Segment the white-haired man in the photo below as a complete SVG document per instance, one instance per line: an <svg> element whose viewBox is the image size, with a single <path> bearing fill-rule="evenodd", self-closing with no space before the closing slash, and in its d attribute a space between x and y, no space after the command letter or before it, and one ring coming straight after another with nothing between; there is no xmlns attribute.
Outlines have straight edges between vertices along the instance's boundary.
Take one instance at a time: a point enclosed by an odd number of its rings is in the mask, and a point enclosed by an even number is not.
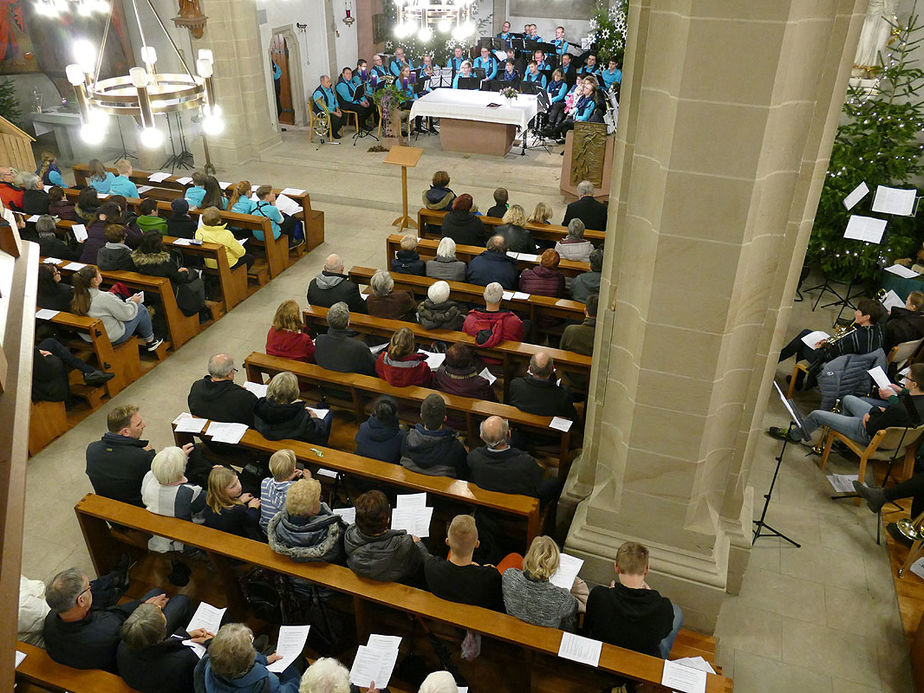
<svg viewBox="0 0 924 693"><path fill-rule="evenodd" d="M346 303L350 311L363 314L367 313L366 303L361 296L358 286L350 280L344 272L344 264L342 258L337 254L332 254L327 257L321 273L310 282L307 293L307 300L310 305L328 308L341 301Z"/></svg>
<svg viewBox="0 0 924 693"><path fill-rule="evenodd" d="M590 181L584 180L579 183L577 187L578 200L568 205L562 224L567 226L572 219L577 218L584 222L585 228L600 231L606 231L608 207L594 198L594 186Z"/></svg>

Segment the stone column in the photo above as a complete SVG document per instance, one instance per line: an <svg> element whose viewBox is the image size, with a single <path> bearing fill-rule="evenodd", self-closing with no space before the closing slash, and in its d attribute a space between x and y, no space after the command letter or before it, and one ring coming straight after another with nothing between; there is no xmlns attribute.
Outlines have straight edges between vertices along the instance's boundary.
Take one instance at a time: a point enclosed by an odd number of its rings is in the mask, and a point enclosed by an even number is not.
<svg viewBox="0 0 924 693"><path fill-rule="evenodd" d="M688 626L711 633L725 592L736 593L749 556L754 495L747 483L754 440L759 435L776 362L820 193L867 0L726 3L713 0L631 1L620 115L611 185L609 224L583 457L571 468L563 504L578 502L565 550L586 559L584 574L593 582L609 584L616 550L626 540L638 540L651 548L652 583L683 607Z"/></svg>

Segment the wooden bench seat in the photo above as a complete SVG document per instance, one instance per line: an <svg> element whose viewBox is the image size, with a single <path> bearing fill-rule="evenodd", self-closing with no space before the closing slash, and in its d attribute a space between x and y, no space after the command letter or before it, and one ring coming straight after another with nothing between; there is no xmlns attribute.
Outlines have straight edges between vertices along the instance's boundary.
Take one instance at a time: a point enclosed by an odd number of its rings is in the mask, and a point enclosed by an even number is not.
<svg viewBox="0 0 924 693"><path fill-rule="evenodd" d="M18 641L15 648L27 655L16 670L17 693L21 690L20 686L28 686L32 684L40 686L42 690L59 691L63 693L132 693L136 690L127 685L118 675L98 669L77 669L55 662L45 650L30 644ZM37 689L29 688L21 688L25 692Z"/></svg>
<svg viewBox="0 0 924 693"><path fill-rule="evenodd" d="M67 414L64 402L38 401L32 401L30 411L28 446L29 455L33 456L55 439L70 429L67 419Z"/></svg>
<svg viewBox="0 0 924 693"><path fill-rule="evenodd" d="M534 239L552 243L562 240L567 234L567 227L553 224L539 224L528 222L525 227L530 232ZM422 237L439 239L439 234L430 234L427 228L427 223L441 228L446 212L420 208L418 212L418 226ZM585 239L591 242L594 246L598 247L605 241L605 230L596 230L586 229L584 235ZM480 219L489 231L494 227L503 225L502 219L495 217L481 216Z"/></svg>
<svg viewBox="0 0 924 693"><path fill-rule="evenodd" d="M524 550L540 531L540 514L539 501L532 497L483 490L473 483L441 476L430 476L411 471L399 465L361 456L322 446L289 439L274 441L268 440L254 429L248 429L237 446L267 457L279 449L292 449L299 461L312 468L319 467L385 484L396 486L411 492L426 492L436 497L467 506L481 507L513 517L525 526L525 538ZM178 447L193 441L196 437L205 440L202 434L178 433L174 430L174 439ZM315 478L324 484L326 476L314 474Z"/></svg>
<svg viewBox="0 0 924 693"><path fill-rule="evenodd" d="M509 672L523 683L520 690L530 690L531 658L551 659L557 669L590 672L590 668L557 657L563 632L558 629L531 625L508 615L469 605L447 602L428 592L398 583L382 583L360 577L341 565L318 563L297 563L275 553L265 544L181 520L152 514L143 509L88 493L76 506L75 511L96 572L103 575L117 565L121 554L126 551L138 556L140 551L133 545L127 545L111 532L109 521L136 530L169 538L203 550L215 567L232 619L246 618L246 606L232 561L263 567L280 574L302 578L353 598L357 639L362 643L373 628L366 616L367 609L374 605L429 621L471 630L489 638L523 648L526 665ZM599 665L595 670L659 686L661 680L664 660L603 643ZM705 691L712 693L730 691L732 682L726 677L709 674ZM489 657L492 647L482 649L482 657ZM676 648L672 656L687 656Z"/></svg>

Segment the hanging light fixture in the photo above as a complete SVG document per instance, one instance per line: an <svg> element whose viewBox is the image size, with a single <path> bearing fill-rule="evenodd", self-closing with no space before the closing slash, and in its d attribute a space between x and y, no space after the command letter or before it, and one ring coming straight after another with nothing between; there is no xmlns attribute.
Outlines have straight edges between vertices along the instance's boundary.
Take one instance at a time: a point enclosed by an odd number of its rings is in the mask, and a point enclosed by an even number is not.
<svg viewBox="0 0 924 693"><path fill-rule="evenodd" d="M210 135L219 134L224 128L220 107L215 102L212 83L213 59L211 50L200 49L196 63L197 75L193 75L150 0L144 0L183 66L185 74L160 73L156 71L157 56L155 48L148 44L135 0L130 0L142 42L141 57L144 67L132 67L127 75L99 79L102 60L112 23L112 16L108 17L99 51L87 41L76 41L74 48L76 62L67 66L66 75L74 89L81 120L81 136L89 144L100 143L105 135L109 115L129 115L135 117L141 127L138 139L144 147L158 148L163 141L163 133L156 128L155 116L201 108L203 133Z"/></svg>
<svg viewBox="0 0 924 693"><path fill-rule="evenodd" d="M37 15L52 18L56 18L66 14L85 16L92 16L93 14L110 12L110 2L106 0L34 0L34 9Z"/></svg>
<svg viewBox="0 0 924 693"><path fill-rule="evenodd" d="M394 31L395 37L399 39L407 38L416 34L419 40L426 43L433 37L435 29L444 34L452 33L453 38L463 41L476 32L476 28L473 19L474 3L469 0L396 0L397 19Z"/></svg>

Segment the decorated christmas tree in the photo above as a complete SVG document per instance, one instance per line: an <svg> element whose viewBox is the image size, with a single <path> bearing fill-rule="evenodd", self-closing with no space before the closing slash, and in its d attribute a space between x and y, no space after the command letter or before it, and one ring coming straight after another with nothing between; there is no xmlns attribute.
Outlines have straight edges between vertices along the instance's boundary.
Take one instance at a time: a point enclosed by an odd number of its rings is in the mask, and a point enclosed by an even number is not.
<svg viewBox="0 0 924 693"><path fill-rule="evenodd" d="M622 69L626 43L627 26L628 0L619 0L611 5L605 0L598 0L590 20L590 33L597 47L598 64L605 66L610 58L615 58L619 69Z"/></svg>
<svg viewBox="0 0 924 693"><path fill-rule="evenodd" d="M912 179L922 170L921 159L924 148L916 137L924 126L924 103L918 93L924 83L924 72L916 66L912 53L921 40L917 13L913 11L906 24L894 24L888 46L880 53L880 66L873 83L862 88L851 87L844 105L842 122L837 131L806 257L807 262L819 264L828 277L842 280L875 281L882 267L892 264L895 259L913 256L922 241L914 217L883 215L870 211L877 185L910 189ZM881 243L877 244L843 238L851 213L882 218L888 221ZM864 181L871 192L849 211L842 200Z"/></svg>

